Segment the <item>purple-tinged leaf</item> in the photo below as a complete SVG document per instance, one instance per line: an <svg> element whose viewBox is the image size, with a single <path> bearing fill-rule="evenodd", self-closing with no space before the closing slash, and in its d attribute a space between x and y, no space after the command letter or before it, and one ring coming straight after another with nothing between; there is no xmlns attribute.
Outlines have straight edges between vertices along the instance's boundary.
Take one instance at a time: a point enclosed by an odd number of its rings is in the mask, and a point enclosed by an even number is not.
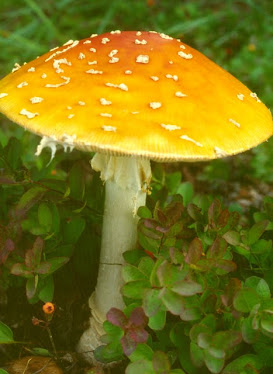
<svg viewBox="0 0 273 374"><path fill-rule="evenodd" d="M196 239L193 239L189 246L188 251L185 258L185 262L188 264L195 264L199 261L202 256L203 251L202 244L201 240L198 238L194 238Z"/></svg>
<svg viewBox="0 0 273 374"><path fill-rule="evenodd" d="M208 215L209 225L213 228L215 228L217 226L216 222L217 223L219 216L221 212L221 205L219 200L215 199L211 205L210 206L208 211Z"/></svg>
<svg viewBox="0 0 273 374"><path fill-rule="evenodd" d="M203 217L201 208L200 208L195 205L191 203L189 203L187 207L187 209L188 213L192 219L193 219L197 222L201 222L203 221Z"/></svg>
<svg viewBox="0 0 273 374"><path fill-rule="evenodd" d="M221 228L224 228L228 223L230 216L230 212L226 209L224 209L220 214L219 218L218 219L217 226Z"/></svg>
<svg viewBox="0 0 273 374"><path fill-rule="evenodd" d="M222 258L224 255L226 251L227 247L227 243L225 239L217 237L209 249L207 253L207 258L211 258L215 259Z"/></svg>
<svg viewBox="0 0 273 374"><path fill-rule="evenodd" d="M34 269L39 266L41 259L44 242L42 238L38 237L37 237L33 245L33 248L27 251L25 255L25 262L26 266L30 269Z"/></svg>
<svg viewBox="0 0 273 374"><path fill-rule="evenodd" d="M232 305L234 296L238 290L239 291L241 288L241 282L239 279L235 278L230 278L229 282L226 287L225 289L225 293L222 295L221 296L221 300L224 305L224 306L229 307Z"/></svg>
<svg viewBox="0 0 273 374"><path fill-rule="evenodd" d="M21 263L17 263L13 265L10 271L11 273L11 274L19 276L26 278L31 278L33 277L33 273L25 266L26 265Z"/></svg>
<svg viewBox="0 0 273 374"><path fill-rule="evenodd" d="M131 339L131 337L129 333L127 332L121 339L121 344L123 351L126 356L130 356L133 353L137 346L137 342Z"/></svg>
<svg viewBox="0 0 273 374"><path fill-rule="evenodd" d="M141 224L145 227L149 229L151 229L155 230L157 225L158 225L158 222L155 220L151 218L152 219L146 218L141 220Z"/></svg>
<svg viewBox="0 0 273 374"><path fill-rule="evenodd" d="M120 310L116 308L111 308L108 312L106 316L108 321L112 323L114 325L119 327L123 329L127 325L128 321L128 320L124 313Z"/></svg>
<svg viewBox="0 0 273 374"><path fill-rule="evenodd" d="M133 327L135 328L130 328L126 333L132 340L138 343L144 343L147 341L148 337L149 336L147 331L142 327Z"/></svg>
<svg viewBox="0 0 273 374"><path fill-rule="evenodd" d="M163 212L160 208L156 208L158 209L155 209L155 217L161 224L166 225L168 220L168 218Z"/></svg>
<svg viewBox="0 0 273 374"><path fill-rule="evenodd" d="M0 264L3 264L7 259L11 252L15 249L15 245L13 241L9 238L7 239L6 239L2 247L1 249L0 247Z"/></svg>
<svg viewBox="0 0 273 374"><path fill-rule="evenodd" d="M34 269L35 273L43 275L41 274L49 274L49 273L51 266L49 262L45 261L44 261L41 263Z"/></svg>
<svg viewBox="0 0 273 374"><path fill-rule="evenodd" d="M47 262L50 266L47 272L49 274L51 274L56 271L61 267L66 264L69 260L69 257L55 257L53 258L47 259L46 264Z"/></svg>
<svg viewBox="0 0 273 374"><path fill-rule="evenodd" d="M15 181L13 176L5 175L1 175L0 178L0 185L2 184L6 185L14 184L17 182Z"/></svg>
<svg viewBox="0 0 273 374"><path fill-rule="evenodd" d="M143 327L147 324L148 320L147 316L146 316L142 307L137 307L132 311L130 316L129 319L130 324L134 326L139 327L139 326Z"/></svg>
<svg viewBox="0 0 273 374"><path fill-rule="evenodd" d="M168 224L171 225L172 225L178 221L181 217L182 212L184 211L184 207L182 203L180 202L175 201L170 204L164 209L164 213L166 216L168 220Z"/></svg>
<svg viewBox="0 0 273 374"><path fill-rule="evenodd" d="M25 264L28 269L33 270L34 266L35 268L35 263L34 254L32 249L30 249L26 251L25 256Z"/></svg>
<svg viewBox="0 0 273 374"><path fill-rule="evenodd" d="M220 269L226 273L232 272L236 270L237 269L237 265L233 261L221 259L216 259L218 260L208 260L211 261L212 266Z"/></svg>

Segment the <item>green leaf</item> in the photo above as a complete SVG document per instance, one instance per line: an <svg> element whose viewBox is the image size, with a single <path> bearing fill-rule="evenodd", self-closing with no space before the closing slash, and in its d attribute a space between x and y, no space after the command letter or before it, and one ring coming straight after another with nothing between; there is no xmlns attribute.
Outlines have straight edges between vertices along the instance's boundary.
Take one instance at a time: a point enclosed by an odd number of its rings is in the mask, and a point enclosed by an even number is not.
<svg viewBox="0 0 273 374"><path fill-rule="evenodd" d="M272 249L272 242L271 240L267 240L261 239L251 245L251 253L254 254L265 254L266 252L270 252Z"/></svg>
<svg viewBox="0 0 273 374"><path fill-rule="evenodd" d="M46 231L49 232L52 226L53 220L53 218L51 210L48 204L47 204L43 202L40 205L39 203L38 212L38 220L40 225L44 227L45 227Z"/></svg>
<svg viewBox="0 0 273 374"><path fill-rule="evenodd" d="M149 374L155 374L154 370L153 369L152 362L147 360L143 360L145 359L137 361L129 364L126 369L125 374L138 374L142 373Z"/></svg>
<svg viewBox="0 0 273 374"><path fill-rule="evenodd" d="M212 340L212 333L210 332L202 332L198 334L197 339L197 343L200 348L207 349L209 348Z"/></svg>
<svg viewBox="0 0 273 374"><path fill-rule="evenodd" d="M151 361L153 356L153 350L147 344L143 343L139 343L133 353L132 353L128 356L131 361L133 362L141 360L146 360Z"/></svg>
<svg viewBox="0 0 273 374"><path fill-rule="evenodd" d="M268 299L272 296L271 295L270 289L266 281L262 278L256 276L252 276L248 278L247 278L245 282L245 286L251 288L255 290L259 296L263 299Z"/></svg>
<svg viewBox="0 0 273 374"><path fill-rule="evenodd" d="M261 361L263 365L262 367L273 367L273 354L272 339L268 340L265 342L263 342L260 338L257 343L253 344L254 351L258 354L258 356Z"/></svg>
<svg viewBox="0 0 273 374"><path fill-rule="evenodd" d="M153 330L158 331L162 330L165 326L166 322L166 311L164 310L159 310L154 315L149 318L148 326Z"/></svg>
<svg viewBox="0 0 273 374"><path fill-rule="evenodd" d="M139 242L143 249L147 250L153 253L153 254L157 254L159 250L160 246L160 241L157 239L150 238L145 235L139 231L138 232L138 238Z"/></svg>
<svg viewBox="0 0 273 374"><path fill-rule="evenodd" d="M248 243L249 245L253 244L258 241L258 240L262 235L266 229L269 223L269 221L268 220L264 220L254 224L248 232Z"/></svg>
<svg viewBox="0 0 273 374"><path fill-rule="evenodd" d="M94 354L95 359L100 362L105 363L110 363L110 362L122 360L124 357L120 343L118 341L116 342L111 342L110 344L99 346L99 347L95 349Z"/></svg>
<svg viewBox="0 0 273 374"><path fill-rule="evenodd" d="M72 197L78 200L82 200L84 198L85 192L85 172L83 168L82 161L76 161L73 165L69 173L68 181L69 183L70 193L71 197Z"/></svg>
<svg viewBox="0 0 273 374"><path fill-rule="evenodd" d="M246 313L251 311L254 306L260 303L260 298L256 291L250 288L243 288L236 293L233 300L233 305L236 310L240 312L244 312Z"/></svg>
<svg viewBox="0 0 273 374"><path fill-rule="evenodd" d="M47 272L48 275L51 274L56 271L61 267L66 264L69 260L69 258L67 257L55 257L47 260L44 264L48 264L49 266L49 268ZM43 264L42 262L41 266ZM38 273L38 268L37 271Z"/></svg>
<svg viewBox="0 0 273 374"><path fill-rule="evenodd" d="M5 148L5 156L10 167L14 170L19 169L21 165L22 146L22 142L20 142L17 138L13 137L12 136L9 140L8 144Z"/></svg>
<svg viewBox="0 0 273 374"><path fill-rule="evenodd" d="M227 231L223 236L223 237L226 241L228 244L236 246L240 244L241 239L240 238L240 234L236 231Z"/></svg>
<svg viewBox="0 0 273 374"><path fill-rule="evenodd" d="M183 205L186 206L190 203L193 197L194 192L192 184L189 182L184 182L182 183L181 183L177 190L177 194L180 194L183 198Z"/></svg>
<svg viewBox="0 0 273 374"><path fill-rule="evenodd" d="M83 218L79 217L72 217L72 218L64 223L63 224L63 231L64 243L67 244L73 244L77 242L85 228L85 221Z"/></svg>
<svg viewBox="0 0 273 374"><path fill-rule="evenodd" d="M45 303L47 302L51 302L53 300L54 292L54 283L53 276L50 275L43 280L44 284L39 293L39 299Z"/></svg>
<svg viewBox="0 0 273 374"><path fill-rule="evenodd" d="M127 283L132 281L143 280L147 279L145 275L135 266L127 264L122 269L122 275L125 282Z"/></svg>
<svg viewBox="0 0 273 374"><path fill-rule="evenodd" d="M239 344L242 340L242 337L240 332L231 330L226 330L228 331L220 331L214 334L212 338L211 345L211 347L221 348L221 350L226 351L227 351L232 348Z"/></svg>
<svg viewBox="0 0 273 374"><path fill-rule="evenodd" d="M42 356L47 357L52 357L52 355L47 349L41 348L33 348L30 350L30 354L31 353L34 355Z"/></svg>
<svg viewBox="0 0 273 374"><path fill-rule="evenodd" d="M3 369L0 368L0 374L10 374L8 372Z"/></svg>
<svg viewBox="0 0 273 374"><path fill-rule="evenodd" d="M171 290L178 294L182 296L190 296L194 295L203 291L203 286L198 283L194 281L190 280L184 280L178 281L171 287Z"/></svg>
<svg viewBox="0 0 273 374"><path fill-rule="evenodd" d="M224 366L224 362L225 362L224 358L217 358L212 355L208 350L205 350L204 353L204 360L207 367L210 371L211 373L216 374L220 373Z"/></svg>
<svg viewBox="0 0 273 374"><path fill-rule="evenodd" d="M40 200L46 191L46 188L39 185L35 185L35 186L26 191L20 199L16 207L17 212L18 211L22 211L20 210L26 211L30 209L36 202Z"/></svg>
<svg viewBox="0 0 273 374"><path fill-rule="evenodd" d="M190 350L192 362L193 362L195 366L199 368L203 366L204 362L204 357L203 350L196 344L192 342L190 344Z"/></svg>
<svg viewBox="0 0 273 374"><path fill-rule="evenodd" d="M185 278L188 272L188 270L182 269L180 267L170 263L166 260L158 267L157 271L157 275L161 286L170 287L172 287L176 282L181 281Z"/></svg>
<svg viewBox="0 0 273 374"><path fill-rule="evenodd" d="M176 315L180 315L184 307L184 301L182 297L176 293L166 288L161 291L160 297L163 303L167 309L169 311L173 314Z"/></svg>
<svg viewBox="0 0 273 374"><path fill-rule="evenodd" d="M178 352L178 357L182 367L186 372L188 374L196 374L200 373L200 369L195 367L194 366L191 359L190 348L190 340L187 335L186 337L184 332L185 324L183 323L179 323L175 324L170 333L170 338L175 347L177 348Z"/></svg>
<svg viewBox="0 0 273 374"><path fill-rule="evenodd" d="M28 299L32 299L34 296L36 292L38 283L38 276L34 276L34 277L27 279L26 286L26 295Z"/></svg>
<svg viewBox="0 0 273 374"><path fill-rule="evenodd" d="M252 343L256 342L259 337L260 333L259 330L254 330L253 328L253 324L252 322L253 318L249 317L242 321L241 328L242 336L244 341L249 344L254 344Z"/></svg>
<svg viewBox="0 0 273 374"><path fill-rule="evenodd" d="M140 261L138 267L141 272L145 274L147 278L150 278L150 276L154 267L154 263L155 264L152 258L148 257L143 257Z"/></svg>
<svg viewBox="0 0 273 374"><path fill-rule="evenodd" d="M153 356L152 363L156 374L165 374L169 372L171 368L171 366L168 357L165 353L160 351L156 351Z"/></svg>
<svg viewBox="0 0 273 374"><path fill-rule="evenodd" d="M158 289L148 289L146 293L144 294L143 305L144 310L146 315L149 317L151 317L157 313L161 307L162 303L162 302L159 297L160 290Z"/></svg>
<svg viewBox="0 0 273 374"><path fill-rule="evenodd" d="M8 344L13 343L15 342L13 337L13 333L11 329L6 325L2 322L0 320L0 344Z"/></svg>
<svg viewBox="0 0 273 374"><path fill-rule="evenodd" d="M130 250L123 253L123 257L126 262L132 265L137 265L140 261L141 258L146 255L144 251L139 249L131 250Z"/></svg>
<svg viewBox="0 0 273 374"><path fill-rule="evenodd" d="M181 172L177 171L170 174L166 174L166 176L165 183L167 188L169 192L169 193L173 195L173 194L177 193L177 190L181 182Z"/></svg>
<svg viewBox="0 0 273 374"><path fill-rule="evenodd" d="M145 280L140 280L138 281L133 281L126 284L122 287L122 294L125 296L129 298L136 299L141 299L144 297L145 291L151 287L150 284L150 282Z"/></svg>
<svg viewBox="0 0 273 374"><path fill-rule="evenodd" d="M257 355L251 354L247 354L239 357L234 360L227 365L224 370L222 374L241 374L246 373L246 368L250 368L257 369L250 373L257 373L257 370L261 370L263 366L262 362Z"/></svg>
<svg viewBox="0 0 273 374"><path fill-rule="evenodd" d="M152 214L150 210L145 206L142 206L138 208L137 215L141 218L152 218Z"/></svg>
<svg viewBox="0 0 273 374"><path fill-rule="evenodd" d="M265 313L263 313L261 319L261 325L262 329L269 333L273 333L273 314Z"/></svg>

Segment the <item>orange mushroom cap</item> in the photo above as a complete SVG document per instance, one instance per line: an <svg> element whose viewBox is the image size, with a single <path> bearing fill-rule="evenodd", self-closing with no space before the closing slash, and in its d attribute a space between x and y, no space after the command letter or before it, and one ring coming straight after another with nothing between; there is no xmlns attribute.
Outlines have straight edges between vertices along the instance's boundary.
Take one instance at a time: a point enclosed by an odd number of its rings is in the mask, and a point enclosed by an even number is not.
<svg viewBox="0 0 273 374"><path fill-rule="evenodd" d="M89 38L79 41L69 41L62 46L54 49L33 61L20 67L0 81L0 110L11 119L34 133L48 137L53 141L75 146L80 149L118 155L129 155L146 157L157 161L206 160L239 153L259 144L271 136L273 132L273 127L271 113L254 93L227 72L197 51L178 40L156 32L115 31L101 35L93 35Z"/></svg>

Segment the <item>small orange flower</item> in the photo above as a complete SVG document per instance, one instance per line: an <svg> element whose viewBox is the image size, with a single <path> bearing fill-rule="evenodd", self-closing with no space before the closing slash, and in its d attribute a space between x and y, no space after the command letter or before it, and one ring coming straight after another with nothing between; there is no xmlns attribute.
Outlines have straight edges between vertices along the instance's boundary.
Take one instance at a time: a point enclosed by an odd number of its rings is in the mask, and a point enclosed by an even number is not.
<svg viewBox="0 0 273 374"><path fill-rule="evenodd" d="M53 314L53 313L55 309L54 304L50 303L52 302L48 302L44 304L43 307L42 307L45 314Z"/></svg>

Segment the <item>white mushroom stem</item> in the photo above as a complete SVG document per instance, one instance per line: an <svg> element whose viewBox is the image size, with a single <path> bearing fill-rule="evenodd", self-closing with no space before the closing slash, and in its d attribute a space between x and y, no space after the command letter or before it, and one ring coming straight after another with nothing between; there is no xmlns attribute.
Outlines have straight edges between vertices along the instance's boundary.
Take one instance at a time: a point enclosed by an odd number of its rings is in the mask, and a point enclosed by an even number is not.
<svg viewBox="0 0 273 374"><path fill-rule="evenodd" d="M123 282L121 272L123 261L123 253L134 248L137 240L137 226L138 218L136 213L139 207L145 205L147 188L151 177L150 161L146 159L135 158L131 157L117 157L99 154L96 154L92 160L91 163L93 169L101 172L101 178L105 183L106 188L102 235L101 252L99 270L96 288L89 300L89 305L91 310L90 325L89 329L84 332L78 345L78 351L84 354L86 360L92 362L93 358L92 352L97 346L101 345L100 338L104 333L102 325L106 318L106 313L113 307L122 309L124 305L122 300L121 289Z"/></svg>

